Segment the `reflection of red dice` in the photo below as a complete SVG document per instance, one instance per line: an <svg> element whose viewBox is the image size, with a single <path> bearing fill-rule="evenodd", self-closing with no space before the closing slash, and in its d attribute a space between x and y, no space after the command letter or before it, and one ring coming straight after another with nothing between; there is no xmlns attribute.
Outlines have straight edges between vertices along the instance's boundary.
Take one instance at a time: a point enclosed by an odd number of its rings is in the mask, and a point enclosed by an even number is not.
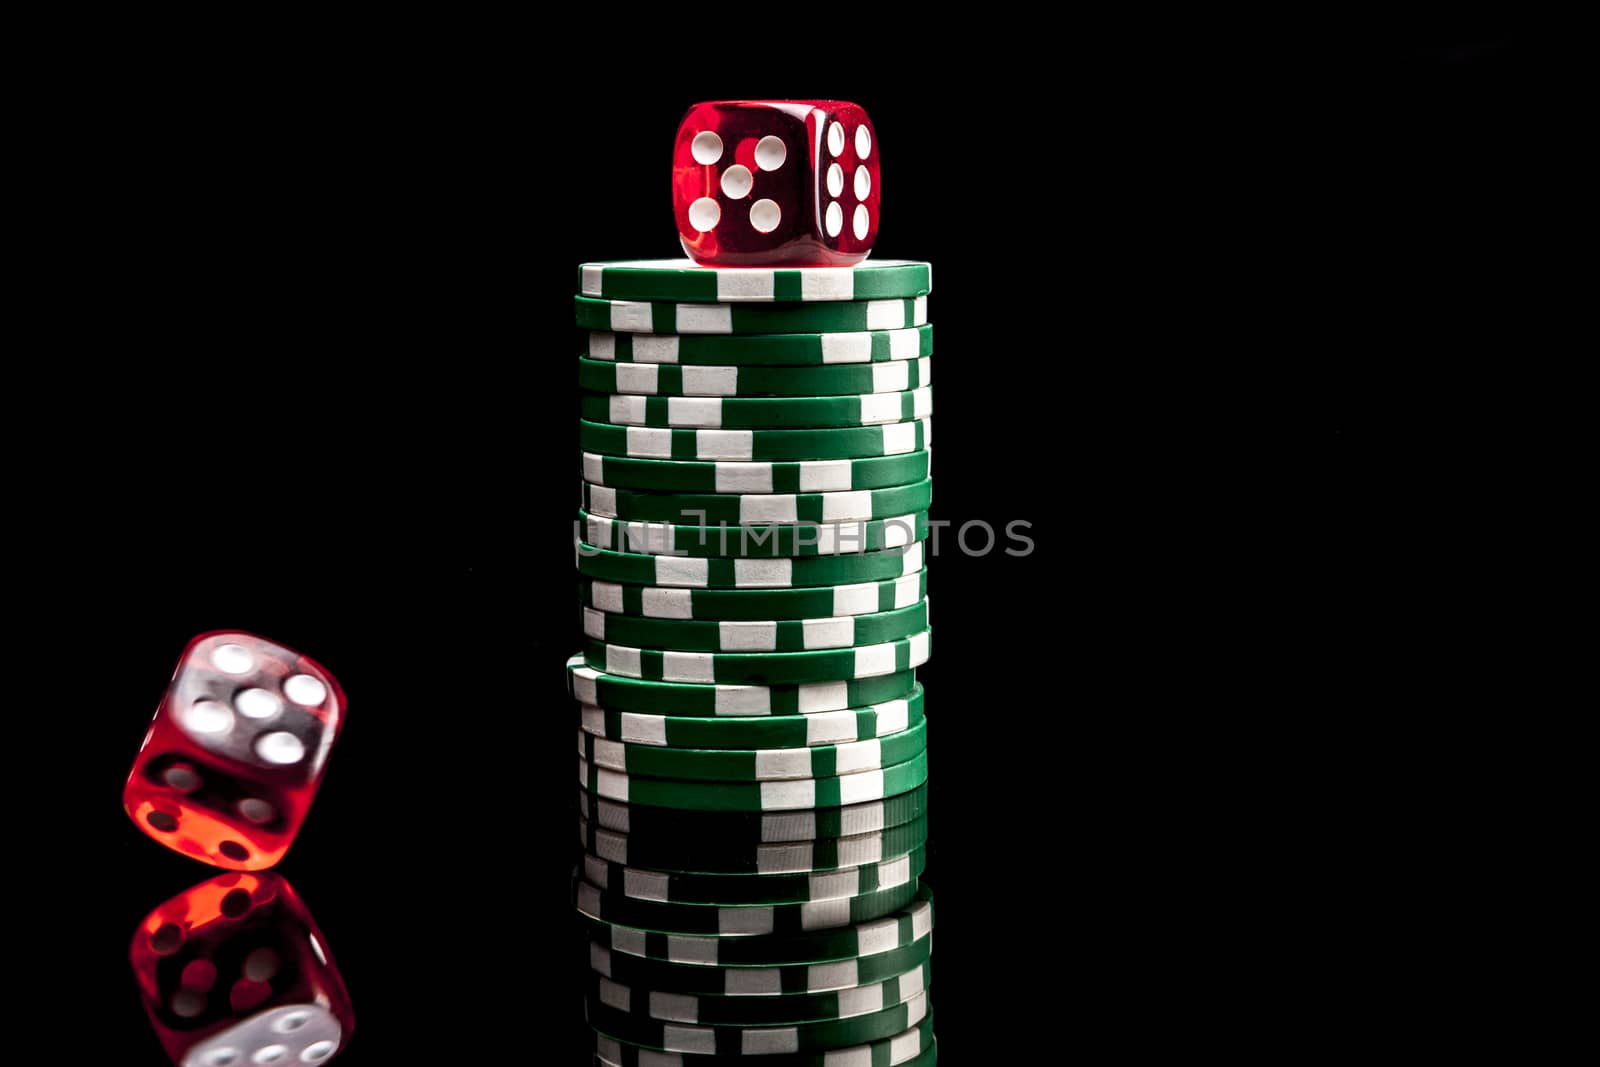
<svg viewBox="0 0 1600 1067"><path fill-rule="evenodd" d="M184 651L166 696L157 711L124 790L124 807L139 827L166 846L217 866L242 870L266 869L280 860L300 828L322 778L325 763L342 724L346 700L332 675L304 655L244 632L212 632L195 637Z"/></svg>
<svg viewBox="0 0 1600 1067"><path fill-rule="evenodd" d="M167 1054L182 1067L292 1066L328 1063L349 1039L354 1023L349 997L324 938L308 910L284 878L272 873L229 873L203 882L160 906L144 920L131 942L130 959L147 1013Z"/></svg>
<svg viewBox="0 0 1600 1067"><path fill-rule="evenodd" d="M838 266L855 264L867 256L877 235L880 197L879 155L875 132L863 108L839 101L717 101L693 105L681 123L675 141L673 183L675 216L684 250L700 264L724 266Z"/></svg>

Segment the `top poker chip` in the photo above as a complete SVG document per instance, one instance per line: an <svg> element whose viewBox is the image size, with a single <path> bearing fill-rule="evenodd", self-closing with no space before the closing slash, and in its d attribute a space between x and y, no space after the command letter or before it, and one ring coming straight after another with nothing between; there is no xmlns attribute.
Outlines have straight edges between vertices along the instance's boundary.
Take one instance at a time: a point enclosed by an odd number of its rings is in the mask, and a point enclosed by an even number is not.
<svg viewBox="0 0 1600 1067"><path fill-rule="evenodd" d="M922 261L880 260L849 267L818 267L785 269L730 267L702 267L687 259L586 263L579 266L580 295L623 300L695 302L788 302L853 301L924 296L931 291L931 264Z"/></svg>

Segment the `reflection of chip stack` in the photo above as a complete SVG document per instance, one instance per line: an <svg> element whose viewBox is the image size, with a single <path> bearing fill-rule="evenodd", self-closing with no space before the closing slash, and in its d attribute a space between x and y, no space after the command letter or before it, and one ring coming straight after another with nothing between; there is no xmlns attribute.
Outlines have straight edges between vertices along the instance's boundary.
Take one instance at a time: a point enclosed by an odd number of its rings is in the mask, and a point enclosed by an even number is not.
<svg viewBox="0 0 1600 1067"><path fill-rule="evenodd" d="M578 559L585 648L569 662L569 688L580 703L581 863L575 897L591 942L586 990L598 1064L711 1066L719 1057L757 1055L766 1067L935 1063L929 996L932 901L920 882L927 838L924 697L914 673L930 652L923 547L929 503L929 265L881 260L854 268L762 269L701 268L686 260L582 266L577 322L589 332L580 365L583 492Z"/></svg>

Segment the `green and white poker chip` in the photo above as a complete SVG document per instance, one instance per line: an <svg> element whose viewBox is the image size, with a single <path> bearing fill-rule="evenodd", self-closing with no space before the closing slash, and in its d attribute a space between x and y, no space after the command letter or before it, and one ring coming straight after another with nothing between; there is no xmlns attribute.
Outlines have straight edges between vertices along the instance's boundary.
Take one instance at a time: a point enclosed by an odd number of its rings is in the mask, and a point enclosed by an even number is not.
<svg viewBox="0 0 1600 1067"><path fill-rule="evenodd" d="M763 1067L935 1067L937 1060L937 1042L933 1035L933 1015L931 1008L916 1027L884 1040L837 1050L789 1055L768 1055L761 1060ZM666 1053L622 1042L597 1032L595 1036L595 1067L737 1067L742 1064L748 1067L750 1060L744 1057Z"/></svg>
<svg viewBox="0 0 1600 1067"><path fill-rule="evenodd" d="M825 872L759 874L661 871L630 867L589 855L583 857L582 876L588 883L606 892L637 900L711 907L822 902L866 895L914 882L926 868L926 847L919 845L908 853L872 864Z"/></svg>
<svg viewBox="0 0 1600 1067"><path fill-rule="evenodd" d="M850 806L910 792L926 782L927 768L925 750L920 750L908 761L875 769L822 778L742 782L701 781L642 777L597 767L579 758L579 782L593 795L637 807L656 807L708 812L771 812Z"/></svg>
<svg viewBox="0 0 1600 1067"><path fill-rule="evenodd" d="M822 1022L793 1024L779 1027L689 1026L648 1019L591 999L586 999L589 1023L600 1033L638 1045L671 1053L697 1053L715 1055L765 1056L830 1051L871 1041L886 1039L920 1023L928 1011L928 993L920 992L905 1002L868 1015Z"/></svg>
<svg viewBox="0 0 1600 1067"><path fill-rule="evenodd" d="M580 397L580 415L586 420L599 423L660 428L751 429L843 428L898 423L931 416L933 408L931 386L901 392L875 393L846 396L730 397L713 396L656 396L586 393Z"/></svg>
<svg viewBox="0 0 1600 1067"><path fill-rule="evenodd" d="M929 476L931 453L925 449L898 455L849 460L826 460L803 462L732 462L653 460L583 453L580 466L583 479L592 484L627 490L663 493L758 494L783 493L814 493L868 490L916 483Z"/></svg>
<svg viewBox="0 0 1600 1067"><path fill-rule="evenodd" d="M701 266L686 258L582 263L578 270L578 290L584 296L624 300L690 302L787 302L856 301L923 296L931 292L932 272L930 263L899 260L865 261L856 266L789 268Z"/></svg>
<svg viewBox="0 0 1600 1067"><path fill-rule="evenodd" d="M889 518L929 509L932 501L932 480L924 479L919 482L882 489L800 494L768 493L654 493L620 489L582 482L580 505L588 514L627 521L665 522L692 525L786 523L825 523Z"/></svg>
<svg viewBox="0 0 1600 1067"><path fill-rule="evenodd" d="M588 959L592 972L625 984L657 989L669 989L684 995L760 999L786 998L857 989L899 976L930 963L932 943L931 934L904 946L825 963L778 966L713 966L677 963L614 951L591 941Z"/></svg>
<svg viewBox="0 0 1600 1067"><path fill-rule="evenodd" d="M615 583L583 578L579 580L579 603L596 610L632 616L668 619L696 619L726 621L836 617L874 613L912 605L927 594L927 570L896 579L819 588L796 589L706 590Z"/></svg>
<svg viewBox="0 0 1600 1067"><path fill-rule="evenodd" d="M764 715L721 718L709 716L668 716L606 709L593 705L580 705L580 726L585 733L608 741L680 749L745 750L768 749L794 749L868 741L908 729L924 719L924 696L920 685L905 697L868 706L798 715Z"/></svg>
<svg viewBox="0 0 1600 1067"><path fill-rule="evenodd" d="M663 651L611 644L591 639L584 643L583 654L587 665L607 673L651 681L682 682L709 685L790 685L858 679L910 670L927 662L931 641L931 628L904 639L844 649L774 653L728 653Z"/></svg>
<svg viewBox="0 0 1600 1067"><path fill-rule="evenodd" d="M825 778L879 769L907 762L926 749L926 719L888 735L835 744L767 749L699 749L612 741L580 729L578 736L578 755L591 765L638 776L692 780L740 782Z"/></svg>
<svg viewBox="0 0 1600 1067"><path fill-rule="evenodd" d="M670 397L802 397L837 396L899 392L931 385L931 358L852 365L789 367L692 366L609 362L579 357L579 387L592 392Z"/></svg>
<svg viewBox="0 0 1600 1067"><path fill-rule="evenodd" d="M758 843L818 842L831 838L852 837L903 825L927 815L927 789L923 785L909 792L859 804L794 811L758 812L711 812L641 806L605 799L580 786L579 805L581 817L603 829L626 834L685 838L700 837L732 847Z"/></svg>
<svg viewBox="0 0 1600 1067"><path fill-rule="evenodd" d="M867 332L763 334L735 336L711 334L690 335L590 332L584 354L592 360L647 364L680 364L688 366L767 366L790 367L889 362L924 358L933 354L932 327L924 324L913 329L872 330Z"/></svg>
<svg viewBox="0 0 1600 1067"><path fill-rule="evenodd" d="M780 462L852 459L902 455L931 447L931 417L909 421L837 428L795 429L677 429L623 425L580 419L580 446L585 452L645 459L687 461Z"/></svg>
<svg viewBox="0 0 1600 1067"><path fill-rule="evenodd" d="M914 672L908 669L860 679L784 685L725 685L682 683L619 676L590 667L581 652L567 660L568 692L582 704L618 711L682 717L716 717L746 719L754 717L807 715L863 707L910 696L916 687Z"/></svg>
<svg viewBox="0 0 1600 1067"><path fill-rule="evenodd" d="M694 335L793 334L882 331L917 328L927 323L927 298L819 302L808 304L688 303L611 300L576 296L576 323L582 329L628 333Z"/></svg>
<svg viewBox="0 0 1600 1067"><path fill-rule="evenodd" d="M641 900L602 890L579 877L575 879L574 895L577 912L587 917L661 932L759 938L843 927L888 915L909 904L916 896L917 880L858 896L795 904L755 905L719 905L669 903Z"/></svg>
<svg viewBox="0 0 1600 1067"><path fill-rule="evenodd" d="M686 994L670 987L633 986L591 972L589 994L612 1008L661 1021L698 1025L764 1026L826 1021L870 1014L904 1002L927 991L931 983L931 964L923 963L878 982L848 990L769 997L733 997Z"/></svg>
<svg viewBox="0 0 1600 1067"><path fill-rule="evenodd" d="M579 575L621 583L691 589L785 589L842 586L904 577L924 570L924 550L921 541L900 548L829 556L728 559L661 555L605 550L587 542L575 545Z"/></svg>
<svg viewBox="0 0 1600 1067"><path fill-rule="evenodd" d="M816 523L676 525L667 523L615 520L578 511L583 544L613 551L676 556L766 558L832 556L900 548L928 537L928 512L920 511L890 518Z"/></svg>
<svg viewBox="0 0 1600 1067"><path fill-rule="evenodd" d="M771 995L810 988L799 980L825 979L827 972L818 969L835 964L857 964L867 957L884 956L927 941L934 927L933 895L924 885L905 906L881 918L853 923L837 928L822 928L763 937L679 935L587 916L585 923L592 942L591 967L609 976L617 976L626 956L683 969L702 968L708 976L717 975L727 995ZM859 972L846 965L837 969L838 976Z"/></svg>
<svg viewBox="0 0 1600 1067"><path fill-rule="evenodd" d="M744 653L796 653L827 649L841 649L880 644L909 637L926 629L930 615L926 598L911 605L882 612L856 615L793 620L734 621L660 619L614 614L580 607L583 633L594 640L673 652Z"/></svg>
<svg viewBox="0 0 1600 1067"><path fill-rule="evenodd" d="M726 842L700 839L685 841L620 833L591 825L579 818L579 844L593 855L618 864L656 869L738 874L813 873L871 864L909 853L927 842L928 820L924 817L895 827L845 838L826 838L814 841L781 843Z"/></svg>

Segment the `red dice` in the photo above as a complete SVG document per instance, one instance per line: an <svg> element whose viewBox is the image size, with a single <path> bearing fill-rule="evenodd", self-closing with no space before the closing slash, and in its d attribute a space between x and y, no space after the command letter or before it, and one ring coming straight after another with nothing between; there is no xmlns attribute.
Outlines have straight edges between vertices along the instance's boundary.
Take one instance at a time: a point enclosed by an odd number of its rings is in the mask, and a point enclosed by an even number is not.
<svg viewBox="0 0 1600 1067"><path fill-rule="evenodd" d="M145 919L134 936L129 955L145 1009L166 1052L180 1067L292 1067L329 1062L348 1042L354 1023L349 997L324 937L306 907L286 880L275 874L228 873L199 884L160 906Z"/></svg>
<svg viewBox="0 0 1600 1067"><path fill-rule="evenodd" d="M146 736L124 790L124 808L139 827L162 844L216 866L238 870L259 870L280 861L304 821L343 721L346 700L334 677L312 660L288 648L245 632L221 631L198 635L185 649L171 683Z"/></svg>
<svg viewBox="0 0 1600 1067"><path fill-rule="evenodd" d="M843 101L715 101L693 105L679 126L674 149L674 210L682 245L689 256L704 266L846 266L867 257L878 231L880 195L879 153L873 126L861 106Z"/></svg>

